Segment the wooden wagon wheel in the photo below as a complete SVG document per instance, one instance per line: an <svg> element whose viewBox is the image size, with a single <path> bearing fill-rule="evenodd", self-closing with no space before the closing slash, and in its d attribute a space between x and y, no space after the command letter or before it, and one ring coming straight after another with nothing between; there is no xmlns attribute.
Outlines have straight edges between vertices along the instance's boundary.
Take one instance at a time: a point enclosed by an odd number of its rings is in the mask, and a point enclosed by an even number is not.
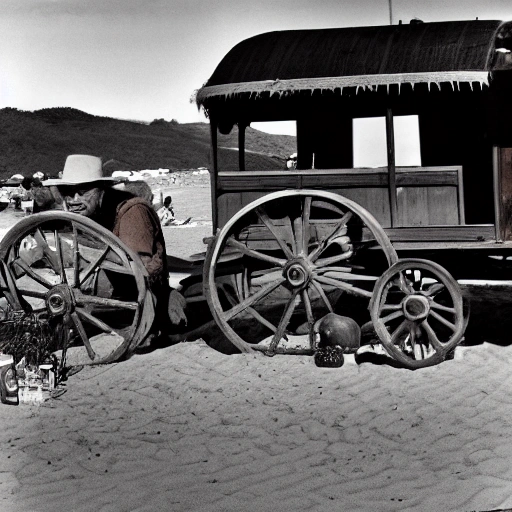
<svg viewBox="0 0 512 512"><path fill-rule="evenodd" d="M77 214L51 211L23 218L8 232L0 243L0 289L13 309L34 314L52 322L64 339L62 343L75 355L76 364L96 364L109 362L119 359L127 350L135 348L147 335L154 317L153 298L147 284L147 272L138 256L109 231L93 221Z"/></svg>
<svg viewBox="0 0 512 512"><path fill-rule="evenodd" d="M209 246L204 269L204 292L214 318L226 337L242 352L249 352L255 349L270 355L277 353L311 353L315 348L314 323L332 310L345 313L357 304L365 312L375 283L381 273L398 259L395 251L380 225L370 213L356 203L334 193L314 190L288 190L269 194L250 203L231 218ZM305 338L305 346L296 343L301 337Z"/></svg>
<svg viewBox="0 0 512 512"><path fill-rule="evenodd" d="M427 260L415 259L404 259L391 266L381 277L376 284L373 297L370 302L370 311L374 327L388 354L407 367L413 369L434 365L444 360L448 352L454 348L462 339L467 322L463 312L463 302L459 285L445 269L436 263Z"/></svg>

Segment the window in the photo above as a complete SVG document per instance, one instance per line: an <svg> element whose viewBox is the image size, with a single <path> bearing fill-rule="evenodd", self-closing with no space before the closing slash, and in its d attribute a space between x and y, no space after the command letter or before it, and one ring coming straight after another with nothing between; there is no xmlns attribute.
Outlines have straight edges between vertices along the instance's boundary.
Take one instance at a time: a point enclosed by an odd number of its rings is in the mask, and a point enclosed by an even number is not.
<svg viewBox="0 0 512 512"><path fill-rule="evenodd" d="M385 117L375 117L371 118L353 118L353 152L354 158L353 167L387 167L387 159L386 122ZM421 158L418 115L409 115L407 116L394 116L393 121L394 126L395 166L421 166Z"/></svg>

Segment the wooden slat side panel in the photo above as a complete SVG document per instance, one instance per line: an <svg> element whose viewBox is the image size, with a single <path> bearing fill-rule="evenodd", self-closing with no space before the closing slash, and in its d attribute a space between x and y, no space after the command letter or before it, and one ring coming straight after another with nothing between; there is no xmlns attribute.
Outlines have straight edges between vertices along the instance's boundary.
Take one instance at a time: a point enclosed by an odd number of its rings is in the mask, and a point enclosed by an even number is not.
<svg viewBox="0 0 512 512"><path fill-rule="evenodd" d="M232 193L224 194L220 195L217 199L218 227L221 228L225 225L228 220L242 208L242 195L239 191L238 193Z"/></svg>
<svg viewBox="0 0 512 512"><path fill-rule="evenodd" d="M387 188L353 188L341 189L337 188L332 191L335 192L345 197L354 201L369 211L383 227L391 227L391 217L389 205L388 192Z"/></svg>
<svg viewBox="0 0 512 512"><path fill-rule="evenodd" d="M253 200L273 191L301 188L321 189L335 192L356 202L371 212L382 226L387 228L391 226L391 218L387 185L388 181L387 169L344 169L342 170L315 170L251 172L222 172L218 174L218 191L221 195L218 202L219 227L223 226L238 210ZM450 224L457 225L463 223L463 211L458 190L460 167L454 166L447 168L397 168L398 204L398 226L446 225Z"/></svg>
<svg viewBox="0 0 512 512"><path fill-rule="evenodd" d="M500 182L499 186L500 192L500 199L501 215L500 217L503 234L503 240L508 241L512 240L512 148L499 148L498 151L498 173Z"/></svg>
<svg viewBox="0 0 512 512"><path fill-rule="evenodd" d="M427 210L429 214L429 225L449 224L457 225L461 224L457 188L455 187L431 187L426 188L427 196Z"/></svg>
<svg viewBox="0 0 512 512"><path fill-rule="evenodd" d="M459 209L457 187L400 187L397 189L398 203L398 226L417 226L440 225L448 224L453 225L459 225L461 221Z"/></svg>
<svg viewBox="0 0 512 512"><path fill-rule="evenodd" d="M414 242L442 242L471 241L480 242L491 241L495 239L494 224L487 225L444 226L405 227L401 228L390 228L385 230L392 242L405 242L409 241Z"/></svg>

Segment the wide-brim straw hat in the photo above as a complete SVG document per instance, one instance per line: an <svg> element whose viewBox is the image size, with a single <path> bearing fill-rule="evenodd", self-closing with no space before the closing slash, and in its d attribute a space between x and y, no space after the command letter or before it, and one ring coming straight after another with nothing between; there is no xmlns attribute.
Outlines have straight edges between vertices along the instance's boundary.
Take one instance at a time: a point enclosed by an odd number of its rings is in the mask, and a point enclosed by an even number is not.
<svg viewBox="0 0 512 512"><path fill-rule="evenodd" d="M112 183L118 181L111 177L104 176L101 158L95 156L85 155L69 155L66 160L62 175L62 178L44 180L42 184L46 186L72 186L98 182L107 182Z"/></svg>

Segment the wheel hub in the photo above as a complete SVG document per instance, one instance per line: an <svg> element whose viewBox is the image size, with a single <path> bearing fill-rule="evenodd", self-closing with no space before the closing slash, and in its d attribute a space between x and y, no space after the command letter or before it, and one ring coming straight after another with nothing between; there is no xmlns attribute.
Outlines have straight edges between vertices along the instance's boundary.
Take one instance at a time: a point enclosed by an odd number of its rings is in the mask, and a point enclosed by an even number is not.
<svg viewBox="0 0 512 512"><path fill-rule="evenodd" d="M309 281L311 276L311 272L309 266L305 260L300 259L290 261L284 270L283 275L287 280L290 286L297 288L305 286Z"/></svg>
<svg viewBox="0 0 512 512"><path fill-rule="evenodd" d="M60 284L49 290L46 296L46 306L49 313L53 316L63 315L72 311L74 306L74 301L68 285Z"/></svg>
<svg viewBox="0 0 512 512"><path fill-rule="evenodd" d="M425 296L421 295L417 295L413 294L415 295L410 295L405 298L402 304L404 315L408 320L413 321L421 321L425 319L429 315L430 309L430 305L428 300Z"/></svg>

